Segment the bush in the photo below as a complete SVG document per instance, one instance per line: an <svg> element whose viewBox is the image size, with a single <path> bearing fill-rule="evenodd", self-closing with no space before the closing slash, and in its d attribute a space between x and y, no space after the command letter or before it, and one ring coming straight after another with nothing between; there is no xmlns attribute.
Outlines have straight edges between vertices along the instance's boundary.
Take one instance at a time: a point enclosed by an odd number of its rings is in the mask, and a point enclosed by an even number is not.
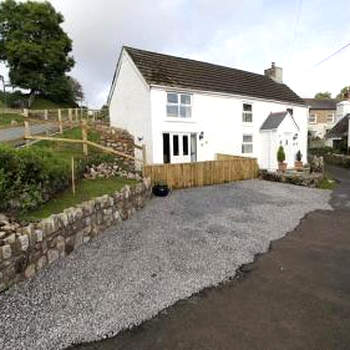
<svg viewBox="0 0 350 350"><path fill-rule="evenodd" d="M67 159L59 158L55 152L41 148L33 148L14 149L4 145L0 145L0 211L11 212L18 211L22 213L35 208L46 202L57 193L64 190L70 185L71 179L71 164ZM86 165L98 164L102 162L110 162L114 161L114 157L104 154L93 154L92 156L79 158L76 162L76 176L78 179L82 177L85 171Z"/></svg>
<svg viewBox="0 0 350 350"><path fill-rule="evenodd" d="M298 150L298 152L296 154L296 161L300 162L302 159L302 154L300 150Z"/></svg>
<svg viewBox="0 0 350 350"><path fill-rule="evenodd" d="M279 147L277 154L277 159L279 163L283 163L285 160L285 154L283 146L282 145L280 146Z"/></svg>

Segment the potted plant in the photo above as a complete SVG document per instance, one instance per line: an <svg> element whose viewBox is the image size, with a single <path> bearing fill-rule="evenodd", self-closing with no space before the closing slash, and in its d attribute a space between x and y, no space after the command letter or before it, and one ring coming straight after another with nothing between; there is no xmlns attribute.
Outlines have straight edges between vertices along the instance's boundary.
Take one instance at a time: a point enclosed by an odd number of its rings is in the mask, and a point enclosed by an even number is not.
<svg viewBox="0 0 350 350"><path fill-rule="evenodd" d="M278 170L282 172L285 172L287 167L287 164L283 161L285 161L285 154L284 149L282 145L280 145L280 146L277 153L278 166Z"/></svg>
<svg viewBox="0 0 350 350"><path fill-rule="evenodd" d="M301 170L303 169L302 154L300 150L296 153L295 167L297 170Z"/></svg>
<svg viewBox="0 0 350 350"><path fill-rule="evenodd" d="M168 195L169 193L169 188L167 184L163 181L158 181L160 182L155 183L153 187L152 191L154 195L160 197L164 197Z"/></svg>

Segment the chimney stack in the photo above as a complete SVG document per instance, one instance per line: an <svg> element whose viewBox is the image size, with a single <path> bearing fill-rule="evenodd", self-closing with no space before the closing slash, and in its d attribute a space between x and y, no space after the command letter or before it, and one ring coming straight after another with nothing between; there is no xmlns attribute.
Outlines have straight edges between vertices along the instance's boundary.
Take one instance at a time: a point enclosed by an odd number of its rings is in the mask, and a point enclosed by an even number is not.
<svg viewBox="0 0 350 350"><path fill-rule="evenodd" d="M272 62L271 67L271 68L266 69L264 72L265 76L266 76L278 83L283 83L283 70L281 67L277 67L275 64L275 62Z"/></svg>

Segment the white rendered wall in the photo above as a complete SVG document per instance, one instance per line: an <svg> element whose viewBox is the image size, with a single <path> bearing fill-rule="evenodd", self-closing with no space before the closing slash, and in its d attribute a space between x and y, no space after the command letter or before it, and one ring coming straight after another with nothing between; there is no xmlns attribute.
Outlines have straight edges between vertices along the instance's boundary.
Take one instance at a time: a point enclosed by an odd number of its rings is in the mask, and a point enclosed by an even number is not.
<svg viewBox="0 0 350 350"><path fill-rule="evenodd" d="M135 138L135 144L146 144L147 156L147 161L151 163L152 147L151 119L150 112L150 90L132 61L125 51L121 54L119 72L117 77L115 89L110 101L109 109L110 113L111 126L123 128L129 131ZM140 158L140 152L136 155ZM142 138L141 142L138 138Z"/></svg>
<svg viewBox="0 0 350 350"><path fill-rule="evenodd" d="M163 163L163 148L162 133L169 132L186 132L197 133L204 132L204 139L199 141L197 137L197 161L214 160L216 153L222 153L242 155L241 150L243 134L253 134L253 154L243 154L243 156L257 157L260 167L266 167L266 154L267 150L266 135L260 132L260 127L271 112L284 111L288 108L293 108L294 118L300 129L299 134L299 148L303 155L303 160L307 160L307 136L308 108L289 104L269 102L252 98L244 98L201 93L192 93L192 118L188 119L172 118L167 117L166 112L167 95L166 90L158 88L151 88L151 95L152 132L153 146L152 158L154 163ZM246 125L242 122L242 103L251 103L253 107L253 123ZM186 92L178 89L177 92Z"/></svg>
<svg viewBox="0 0 350 350"><path fill-rule="evenodd" d="M336 122L337 122L342 119L345 115L350 114L350 101L346 100L347 101L342 101L338 103L337 104L336 118Z"/></svg>

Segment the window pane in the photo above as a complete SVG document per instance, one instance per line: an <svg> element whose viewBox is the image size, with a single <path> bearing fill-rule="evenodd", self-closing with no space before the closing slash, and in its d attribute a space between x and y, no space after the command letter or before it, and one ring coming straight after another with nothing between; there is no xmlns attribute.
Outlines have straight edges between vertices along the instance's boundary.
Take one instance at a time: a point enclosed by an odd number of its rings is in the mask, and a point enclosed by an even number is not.
<svg viewBox="0 0 350 350"><path fill-rule="evenodd" d="M167 99L168 103L178 103L178 95L174 93L168 93L167 95Z"/></svg>
<svg viewBox="0 0 350 350"><path fill-rule="evenodd" d="M243 142L246 143L250 143L254 140L253 139L252 135L243 135Z"/></svg>
<svg viewBox="0 0 350 350"><path fill-rule="evenodd" d="M252 105L250 104L243 104L243 111L246 112L252 112Z"/></svg>
<svg viewBox="0 0 350 350"><path fill-rule="evenodd" d="M188 137L189 136L185 135L183 137L183 155L187 155L189 154L188 147Z"/></svg>
<svg viewBox="0 0 350 350"><path fill-rule="evenodd" d="M176 105L167 105L167 115L171 117L178 117L178 106Z"/></svg>
<svg viewBox="0 0 350 350"><path fill-rule="evenodd" d="M243 122L247 123L251 123L252 121L252 113L250 112L243 112Z"/></svg>
<svg viewBox="0 0 350 350"><path fill-rule="evenodd" d="M190 105L191 103L191 96L189 95L181 95L181 104L183 104Z"/></svg>
<svg viewBox="0 0 350 350"><path fill-rule="evenodd" d="M252 153L253 151L253 145L251 144L242 144L242 153Z"/></svg>
<svg viewBox="0 0 350 350"><path fill-rule="evenodd" d="M191 116L191 107L189 106L180 106L180 116L184 118L190 118Z"/></svg>
<svg viewBox="0 0 350 350"><path fill-rule="evenodd" d="M178 135L173 135L173 154L174 156L178 156L179 154L179 139Z"/></svg>

